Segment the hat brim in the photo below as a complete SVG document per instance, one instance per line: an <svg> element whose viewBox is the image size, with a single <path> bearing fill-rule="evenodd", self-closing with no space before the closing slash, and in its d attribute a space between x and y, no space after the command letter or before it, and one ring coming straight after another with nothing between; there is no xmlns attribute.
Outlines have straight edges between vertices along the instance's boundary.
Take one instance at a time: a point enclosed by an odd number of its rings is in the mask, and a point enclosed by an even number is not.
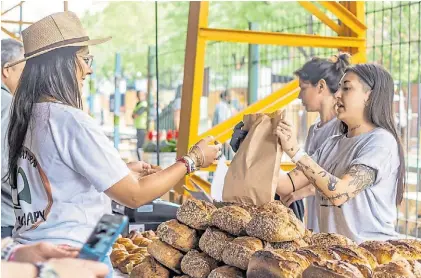
<svg viewBox="0 0 421 278"><path fill-rule="evenodd" d="M82 42L74 43L67 44L49 49L42 51L30 56L26 57L23 59L16 61L5 66L5 68L8 68L16 65L26 61L30 59L41 55L54 50L66 47L79 46L79 47L86 46L91 46L101 44L106 42L112 39L112 37L105 37L107 38L102 38L94 39Z"/></svg>

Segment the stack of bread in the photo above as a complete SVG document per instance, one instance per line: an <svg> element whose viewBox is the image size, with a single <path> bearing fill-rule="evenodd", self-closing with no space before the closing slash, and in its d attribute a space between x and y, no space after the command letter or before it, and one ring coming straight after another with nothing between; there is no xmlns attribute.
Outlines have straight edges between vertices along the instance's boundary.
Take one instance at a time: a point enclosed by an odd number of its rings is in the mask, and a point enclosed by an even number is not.
<svg viewBox="0 0 421 278"><path fill-rule="evenodd" d="M132 269L130 277L146 277L165 278L170 277L199 278L284 277L373 277L377 278L400 277L421 277L421 242L414 240L391 240L387 242L372 241L363 243L359 246L351 240L341 235L323 233L313 234L307 230L291 211L278 201L274 201L259 207L240 204L213 204L193 199L189 199L179 208L176 219L162 223L157 230L158 237L149 244L147 250L150 256L145 258Z"/></svg>
<svg viewBox="0 0 421 278"><path fill-rule="evenodd" d="M152 231L148 231L141 233L137 231L132 231L127 238L119 237L113 246L112 251L110 257L113 267L119 269L122 273L126 274L130 274L134 268L136 266L140 264L149 257L147 250L148 245L155 239L157 238L156 234Z"/></svg>

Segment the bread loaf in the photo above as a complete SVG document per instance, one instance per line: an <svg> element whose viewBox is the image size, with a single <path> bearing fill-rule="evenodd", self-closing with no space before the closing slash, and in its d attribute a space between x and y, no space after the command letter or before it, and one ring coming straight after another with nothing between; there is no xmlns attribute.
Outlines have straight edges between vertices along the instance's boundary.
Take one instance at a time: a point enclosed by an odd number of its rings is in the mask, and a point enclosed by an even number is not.
<svg viewBox="0 0 421 278"><path fill-rule="evenodd" d="M133 244L134 244L140 247L147 247L152 241L152 240L145 238L142 236L138 237L137 237L132 240Z"/></svg>
<svg viewBox="0 0 421 278"><path fill-rule="evenodd" d="M256 237L269 242L277 242L290 241L301 238L305 235L305 229L302 223L297 223L300 221L288 213L280 213L272 211L266 210L252 217L251 221L247 224L246 229L248 235L251 236Z"/></svg>
<svg viewBox="0 0 421 278"><path fill-rule="evenodd" d="M315 246L309 246L307 247L301 248L295 252L305 257L311 263L324 261L329 260L340 260L340 256L333 251L329 249L327 248L329 247Z"/></svg>
<svg viewBox="0 0 421 278"><path fill-rule="evenodd" d="M184 251L182 252L187 252L192 249L197 247L198 242L198 238L195 230L190 228L174 219L160 224L157 229L157 233L160 239L164 242L179 250Z"/></svg>
<svg viewBox="0 0 421 278"><path fill-rule="evenodd" d="M159 240L153 240L153 242L148 246L148 250L149 254L155 258L159 262L163 265L177 273L180 274L181 262L183 255L180 251L163 242Z"/></svg>
<svg viewBox="0 0 421 278"><path fill-rule="evenodd" d="M124 250L126 251L126 247L125 249L124 245L118 243L114 243L112 247L113 250L119 250L117 249Z"/></svg>
<svg viewBox="0 0 421 278"><path fill-rule="evenodd" d="M115 250L114 249L110 255L110 259L113 267L118 267L118 266L129 254L126 250L116 249Z"/></svg>
<svg viewBox="0 0 421 278"><path fill-rule="evenodd" d="M228 265L234 266L239 268L243 270L247 270L248 264L251 257L255 252L263 249L263 244L261 240L257 238L251 237L238 237L232 241L228 243L228 244L224 250L222 256L224 262Z"/></svg>
<svg viewBox="0 0 421 278"><path fill-rule="evenodd" d="M137 253L139 254L131 254L127 256L126 257L125 259L118 264L118 268L122 273L129 274L132 270L133 268L139 264L145 259L146 255L145 254L141 254Z"/></svg>
<svg viewBox="0 0 421 278"><path fill-rule="evenodd" d="M308 246L308 243L303 239L295 239L297 240L281 242L268 243L268 248L271 249L280 249L288 251L294 251L300 249L300 248Z"/></svg>
<svg viewBox="0 0 421 278"><path fill-rule="evenodd" d="M177 219L184 224L185 224L192 228L199 230L204 230L210 225L211 217L212 213L217 209L213 204L200 200L193 199L189 199L183 203L177 211Z"/></svg>
<svg viewBox="0 0 421 278"><path fill-rule="evenodd" d="M147 251L147 247L139 247L135 249L134 249L129 252L131 254L142 253L140 254L145 254L149 253Z"/></svg>
<svg viewBox="0 0 421 278"><path fill-rule="evenodd" d="M120 238L116 240L116 243L123 245L128 252L129 252L137 248L138 248L138 246L134 244L133 244L132 240L131 240L128 238Z"/></svg>
<svg viewBox="0 0 421 278"><path fill-rule="evenodd" d="M237 268L230 266L225 265L225 266L220 267L215 269L209 274L208 278L245 278L246 276L242 271Z"/></svg>
<svg viewBox="0 0 421 278"><path fill-rule="evenodd" d="M414 278L416 277L412 271L412 268L408 261L404 260L398 260L396 261L390 261L389 263L378 266L374 271L373 276L373 278Z"/></svg>
<svg viewBox="0 0 421 278"><path fill-rule="evenodd" d="M408 241L404 240L390 240L387 242L395 246L399 255L408 260L421 260L421 249L418 244L414 242L415 240Z"/></svg>
<svg viewBox="0 0 421 278"><path fill-rule="evenodd" d="M145 231L141 233L142 236L148 239L153 240L157 238L157 236L154 231L150 230L146 231Z"/></svg>
<svg viewBox="0 0 421 278"><path fill-rule="evenodd" d="M377 262L376 258L372 253L365 249L361 247L356 245L342 246L337 245L335 246L330 246L332 247L328 248L340 256L341 260L345 261L352 264L365 264L369 265L370 269L374 270L377 266Z"/></svg>
<svg viewBox="0 0 421 278"><path fill-rule="evenodd" d="M169 278L170 276L170 272L164 267L151 257L146 257L139 265L135 266L130 274L130 278Z"/></svg>
<svg viewBox="0 0 421 278"><path fill-rule="evenodd" d="M315 262L310 266L303 272L302 278L364 278L363 274L354 266L348 263L340 261L325 261L321 262Z"/></svg>
<svg viewBox="0 0 421 278"><path fill-rule="evenodd" d="M260 208L258 206L251 204L244 203L230 202L220 202L214 201L213 203L217 209L227 206L235 206L240 207L246 210L252 216L255 214L260 212Z"/></svg>
<svg viewBox="0 0 421 278"><path fill-rule="evenodd" d="M217 261L206 254L200 252L196 250L191 250L184 256L181 262L181 268L182 272L194 278L206 278L210 273L213 269L217 268Z"/></svg>
<svg viewBox="0 0 421 278"><path fill-rule="evenodd" d="M391 243L391 244L396 246L397 245L408 245L413 247L419 250L421 250L421 241L416 239L399 239L397 240L388 240L387 242Z"/></svg>
<svg viewBox="0 0 421 278"><path fill-rule="evenodd" d="M357 244L350 239L342 235L333 233L315 233L311 238L311 245L317 245L327 247L335 245L345 245L343 246L351 245L355 245Z"/></svg>
<svg viewBox="0 0 421 278"><path fill-rule="evenodd" d="M279 277L298 277L310 264L308 260L304 257L296 253L288 251L278 250L261 250L254 253L250 260L247 271L247 278L263 278L268 277L272 278Z"/></svg>
<svg viewBox="0 0 421 278"><path fill-rule="evenodd" d="M361 243L359 246L367 250L375 256L379 264L386 264L392 261L398 260L403 258L399 255L399 254L395 246L387 242L377 241L368 241Z"/></svg>
<svg viewBox="0 0 421 278"><path fill-rule="evenodd" d="M200 239L199 244L200 249L211 257L219 261L222 261L222 255L223 251L229 242L233 240L233 237L226 233L215 228L209 227L205 232Z"/></svg>
<svg viewBox="0 0 421 278"><path fill-rule="evenodd" d="M245 228L248 223L251 219L251 217L248 211L238 206L226 206L216 210L212 215L211 220L211 225L216 227L233 235L239 236L245 234Z"/></svg>
<svg viewBox="0 0 421 278"><path fill-rule="evenodd" d="M259 207L259 212L270 211L270 212L281 213L289 213L289 210L291 209L288 208L280 201L275 200L275 201L270 202Z"/></svg>

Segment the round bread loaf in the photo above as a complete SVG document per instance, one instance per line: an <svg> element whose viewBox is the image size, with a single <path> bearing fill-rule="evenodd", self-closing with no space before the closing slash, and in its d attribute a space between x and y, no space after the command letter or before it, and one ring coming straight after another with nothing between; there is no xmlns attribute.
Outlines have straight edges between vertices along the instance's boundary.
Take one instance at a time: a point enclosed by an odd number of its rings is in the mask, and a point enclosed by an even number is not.
<svg viewBox="0 0 421 278"><path fill-rule="evenodd" d="M208 278L245 278L246 276L242 271L235 267L225 265L225 266L220 267L215 269L209 274Z"/></svg>
<svg viewBox="0 0 421 278"><path fill-rule="evenodd" d="M216 208L213 204L200 200L193 199L189 199L183 203L177 211L177 220L186 225L194 229L200 230L204 230L210 225L211 217Z"/></svg>
<svg viewBox="0 0 421 278"><path fill-rule="evenodd" d="M242 203L234 202L220 202L214 201L213 203L217 209L227 206L235 206L240 207L244 209L249 212L250 215L253 216L255 214L260 212L260 208L258 206L251 204Z"/></svg>
<svg viewBox="0 0 421 278"><path fill-rule="evenodd" d="M199 241L199 246L202 251L206 253L211 257L219 261L222 261L222 255L223 251L229 242L233 240L233 237L226 233L215 228L209 227L202 236Z"/></svg>
<svg viewBox="0 0 421 278"><path fill-rule="evenodd" d="M364 278L363 274L354 266L348 263L340 261L325 261L321 262L315 262L304 271L301 278Z"/></svg>
<svg viewBox="0 0 421 278"><path fill-rule="evenodd" d="M342 235L333 233L316 233L312 235L311 240L312 245L317 245L325 247L329 247L335 245L340 245L344 246L351 245L355 245L357 244L350 239Z"/></svg>
<svg viewBox="0 0 421 278"><path fill-rule="evenodd" d="M299 277L304 270L310 265L309 261L304 257L296 253L290 251L276 250L268 251L270 250L261 250L254 253L250 260L247 271L247 278L262 278L269 277L273 278L292 277Z"/></svg>
<svg viewBox="0 0 421 278"><path fill-rule="evenodd" d="M246 237L239 237L228 243L228 244L224 250L222 256L224 263L228 265L234 266L238 268L246 271L251 257L255 252L263 249L263 244L261 240L257 238L245 236Z"/></svg>
<svg viewBox="0 0 421 278"><path fill-rule="evenodd" d="M157 230L157 234L162 241L170 245L175 248L184 252L187 252L192 249L197 247L198 242L198 238L195 230L190 228L174 219L162 223L158 226Z"/></svg>
<svg viewBox="0 0 421 278"><path fill-rule="evenodd" d="M333 251L328 248L329 247L315 246L310 246L306 247L303 247L295 252L307 258L307 260L311 263L324 261L329 260L340 260L340 256Z"/></svg>
<svg viewBox="0 0 421 278"><path fill-rule="evenodd" d="M290 209L288 208L280 201L275 200L268 203L264 204L259 207L259 212L269 211L277 213L288 213Z"/></svg>
<svg viewBox="0 0 421 278"><path fill-rule="evenodd" d="M164 267L151 257L146 257L139 265L135 266L130 274L130 278L169 278L170 276L170 272Z"/></svg>
<svg viewBox="0 0 421 278"><path fill-rule="evenodd" d="M387 242L379 241L368 241L361 243L359 246L367 250L375 256L379 264L386 264L392 261L395 261L403 258L398 252L397 248L393 245Z"/></svg>
<svg viewBox="0 0 421 278"><path fill-rule="evenodd" d="M181 261L183 257L183 255L180 251L165 243L159 240L153 240L153 242L148 246L148 250L149 254L155 258L159 262L163 265L172 270L178 274L180 274L181 265Z"/></svg>
<svg viewBox="0 0 421 278"><path fill-rule="evenodd" d="M411 264L406 260L400 260L396 261L393 261L383 265L378 266L374 271L373 276L371 277L376 278L414 278L418 277L420 276L415 276L415 274L413 273Z"/></svg>
<svg viewBox="0 0 421 278"><path fill-rule="evenodd" d="M305 228L301 222L294 217L293 217L288 213L280 213L268 210L266 210L252 217L251 221L247 224L246 229L248 235L251 236L256 237L269 242L277 242L290 241L295 240L301 238L305 235Z"/></svg>
<svg viewBox="0 0 421 278"><path fill-rule="evenodd" d="M245 234L245 229L246 225L250 222L251 218L250 213L246 210L238 206L226 206L216 210L212 215L211 220L211 224L216 227L233 235L239 236Z"/></svg>
<svg viewBox="0 0 421 278"><path fill-rule="evenodd" d="M271 249L282 249L288 251L294 251L299 249L303 247L307 247L308 245L306 241L302 239L295 239L297 240L281 242L268 243L268 248Z"/></svg>
<svg viewBox="0 0 421 278"><path fill-rule="evenodd" d="M377 261L374 255L367 250L359 246L355 245L341 246L337 245L335 246L330 246L332 247L328 248L340 256L341 260L352 264L368 264L370 268L374 270L377 266Z"/></svg>
<svg viewBox="0 0 421 278"><path fill-rule="evenodd" d="M399 255L408 260L421 260L421 248L419 248L419 242L418 244L414 242L416 240L409 241L409 242L405 240L388 240L387 242L391 244L396 247L396 249Z"/></svg>
<svg viewBox="0 0 421 278"><path fill-rule="evenodd" d="M200 252L196 250L191 250L184 256L181 262L181 268L182 272L194 278L207 278L210 273L213 269L217 268L217 261L206 254Z"/></svg>

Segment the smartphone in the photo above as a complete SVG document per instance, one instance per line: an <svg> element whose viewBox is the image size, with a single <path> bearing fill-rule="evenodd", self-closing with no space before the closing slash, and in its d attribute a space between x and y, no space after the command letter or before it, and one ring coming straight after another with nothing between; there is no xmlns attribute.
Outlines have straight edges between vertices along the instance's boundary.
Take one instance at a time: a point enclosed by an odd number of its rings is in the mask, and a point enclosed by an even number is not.
<svg viewBox="0 0 421 278"><path fill-rule="evenodd" d="M101 218L86 242L83 246L79 254L79 258L97 261L103 261L107 254L110 249L116 240L118 236L128 224L128 217L123 215L116 215L104 214Z"/></svg>

